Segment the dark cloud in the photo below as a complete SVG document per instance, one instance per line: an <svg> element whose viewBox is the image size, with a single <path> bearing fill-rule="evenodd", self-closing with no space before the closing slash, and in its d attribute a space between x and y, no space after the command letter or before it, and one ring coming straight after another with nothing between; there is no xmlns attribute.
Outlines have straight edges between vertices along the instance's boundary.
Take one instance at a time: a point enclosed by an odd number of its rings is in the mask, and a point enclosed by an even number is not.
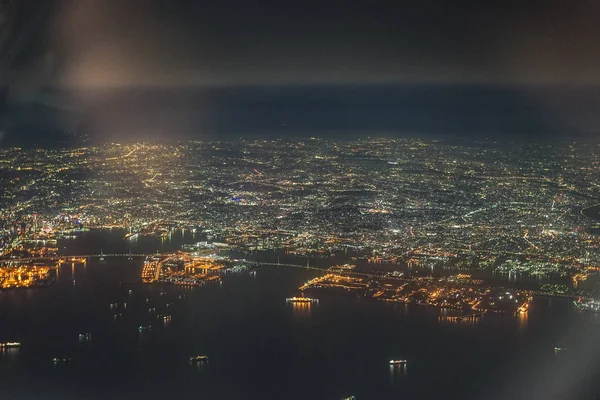
<svg viewBox="0 0 600 400"><path fill-rule="evenodd" d="M64 63L59 81L69 85L89 87L218 85L239 84L443 82L597 83L600 64L600 4L592 1L499 2L437 1L360 2L340 1L305 2L221 1L217 2L136 0L124 1L62 0L53 28L54 48Z"/></svg>
<svg viewBox="0 0 600 400"><path fill-rule="evenodd" d="M289 135L301 132L347 131L486 134L541 132L597 132L600 122L595 115L600 96L595 86L600 84L600 3L591 0L503 1L494 2L433 0L384 2L336 1L285 1L225 0L212 2L188 0L4 0L9 3L28 5L19 9L19 23L11 25L12 35L0 40L11 54L0 67L5 102L0 104L0 126L53 125L64 131L85 130L98 132L98 137L141 139L151 136L165 138L165 134L202 135L227 133Z"/></svg>

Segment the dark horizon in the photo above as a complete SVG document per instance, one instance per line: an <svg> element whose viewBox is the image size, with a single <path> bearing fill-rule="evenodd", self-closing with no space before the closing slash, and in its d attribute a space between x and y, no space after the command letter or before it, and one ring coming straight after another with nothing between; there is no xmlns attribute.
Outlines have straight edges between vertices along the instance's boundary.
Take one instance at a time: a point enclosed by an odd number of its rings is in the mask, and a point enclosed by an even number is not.
<svg viewBox="0 0 600 400"><path fill-rule="evenodd" d="M367 135L418 136L445 138L457 137L475 140L489 138L508 138L519 140L595 139L600 129L600 119L595 111L600 107L600 86L590 86L577 88L549 86L498 85L419 84L415 85L325 85L247 86L175 89L146 87L79 91L42 90L36 103L9 105L0 114L5 134L4 145L11 143L10 137L24 139L23 133L43 130L49 137L46 142L53 143L51 131L87 135L92 142L154 140L199 140L219 138L232 139L240 137L307 137L314 136L339 137Z"/></svg>

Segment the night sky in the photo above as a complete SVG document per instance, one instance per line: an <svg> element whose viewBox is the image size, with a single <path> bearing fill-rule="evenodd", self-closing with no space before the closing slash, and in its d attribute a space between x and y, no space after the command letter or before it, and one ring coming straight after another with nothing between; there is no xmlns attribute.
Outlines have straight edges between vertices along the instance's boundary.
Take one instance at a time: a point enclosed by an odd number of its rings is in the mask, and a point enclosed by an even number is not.
<svg viewBox="0 0 600 400"><path fill-rule="evenodd" d="M310 2L131 0L65 0L53 2L25 0L12 36L1 51L12 54L0 63L4 90L3 124L7 130L22 123L33 104L54 110L40 114L39 120L79 126L83 119L103 136L119 130L135 138L140 129L197 131L199 126L206 131L274 130L285 125L297 130L342 129L393 131L499 131L559 129L595 130L594 110L599 102L596 87L600 80L600 3L592 1L514 1L492 2L469 1L355 2L344 1ZM554 114L563 106L572 107L549 120L539 115ZM118 102L112 118L102 111ZM431 126L429 113L442 119L436 126ZM475 110L476 120L468 120Z"/></svg>
<svg viewBox="0 0 600 400"><path fill-rule="evenodd" d="M569 83L598 83L600 79L600 3L593 1L408 1L389 2L311 1L165 1L147 0L107 1L72 0L62 2L53 26L51 47L65 64L58 75L65 84L97 87L143 85L169 86L206 85L334 83L351 84L423 82L430 83Z"/></svg>

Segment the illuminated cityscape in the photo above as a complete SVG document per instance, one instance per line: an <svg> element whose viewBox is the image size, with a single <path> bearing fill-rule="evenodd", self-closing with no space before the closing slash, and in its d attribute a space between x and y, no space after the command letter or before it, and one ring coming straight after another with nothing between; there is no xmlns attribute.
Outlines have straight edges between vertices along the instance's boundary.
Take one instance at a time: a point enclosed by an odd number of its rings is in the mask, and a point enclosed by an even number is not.
<svg viewBox="0 0 600 400"><path fill-rule="evenodd" d="M174 228L202 232L207 240L197 245L205 251L236 250L245 252L278 251L305 257L329 258L332 254L343 254L359 262L368 261L370 271L385 270L387 264L401 263L431 270L438 268L466 271L490 271L509 280L522 275L540 278L562 278L580 283L600 266L599 237L593 234L595 205L600 195L600 188L594 184L600 162L592 147L578 144L515 147L509 151L492 142L480 142L466 147L433 140L409 139L366 139L354 141L307 140L292 141L190 142L177 145L135 144L128 145L108 144L103 146L60 150L2 149L1 162L3 184L1 253L5 258L49 257L57 253L56 240L90 229L123 229L128 240L143 236L167 237ZM155 272L153 279L176 279L176 275L166 278Z"/></svg>
<svg viewBox="0 0 600 400"><path fill-rule="evenodd" d="M51 267L29 266L23 267L4 267L0 268L0 289L10 289L25 288L35 286L42 286L51 282L51 273L52 269Z"/></svg>

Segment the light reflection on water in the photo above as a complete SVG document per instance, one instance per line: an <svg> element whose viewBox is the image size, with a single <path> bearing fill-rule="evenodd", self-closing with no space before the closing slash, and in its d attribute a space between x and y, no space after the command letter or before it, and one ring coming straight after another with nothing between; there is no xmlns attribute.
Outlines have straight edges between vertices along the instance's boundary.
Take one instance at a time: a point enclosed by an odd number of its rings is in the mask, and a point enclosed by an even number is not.
<svg viewBox="0 0 600 400"><path fill-rule="evenodd" d="M309 317L311 314L311 310L312 304L309 302L295 302L290 304L293 310L293 312L296 317Z"/></svg>
<svg viewBox="0 0 600 400"><path fill-rule="evenodd" d="M524 332L526 331L528 327L528 323L529 313L527 312L523 313L516 314L519 322L519 331L523 333Z"/></svg>
<svg viewBox="0 0 600 400"><path fill-rule="evenodd" d="M573 314L573 307L563 301L548 301L542 310L516 316L492 316L473 321L451 322L456 312L404 304L393 304L350 297L315 294L320 300L319 305L308 303L285 304L285 298L295 295L299 284L314 276L314 272L262 267L256 275L234 274L226 276L222 284L193 289L137 284L142 262L108 259L104 264L94 259L82 267L66 265L57 284L47 289L0 293L0 341L12 340L24 342L23 348L0 354L0 385L17 391L14 398L41 397L67 390L71 381L81 382L82 393L104 386L122 394L114 398L131 398L130 393L154 400L172 396L176 387L178 395L197 395L200 386L206 398L225 399L336 399L349 392L359 398L468 398L477 392L477 385L503 386L508 383L496 374L498 366L509 366L518 374L525 374L530 366L544 365L538 354L552 354L557 343L564 345L574 352L586 343L570 343L565 332L575 324L596 319L595 315ZM64 375L51 375L49 359L54 356L73 356L73 366L62 368ZM200 363L188 364L189 357L198 354L210 355L210 366ZM83 346L76 341L80 332L92 332L94 340ZM407 358L409 366L386 366L391 358ZM168 324L156 318L156 314L173 315ZM152 331L137 332L139 325L153 325ZM32 378L39 382L40 390L28 384ZM119 303L119 310L110 310L110 303ZM525 358L531 361L526 366L520 362ZM474 377L463 384L464 376ZM449 320L436 322L438 316ZM110 246L102 245L108 254Z"/></svg>
<svg viewBox="0 0 600 400"><path fill-rule="evenodd" d="M402 384L402 381L406 379L408 372L407 374L408 369L407 364L403 364L399 365L389 365L390 383L393 387L397 384Z"/></svg>

